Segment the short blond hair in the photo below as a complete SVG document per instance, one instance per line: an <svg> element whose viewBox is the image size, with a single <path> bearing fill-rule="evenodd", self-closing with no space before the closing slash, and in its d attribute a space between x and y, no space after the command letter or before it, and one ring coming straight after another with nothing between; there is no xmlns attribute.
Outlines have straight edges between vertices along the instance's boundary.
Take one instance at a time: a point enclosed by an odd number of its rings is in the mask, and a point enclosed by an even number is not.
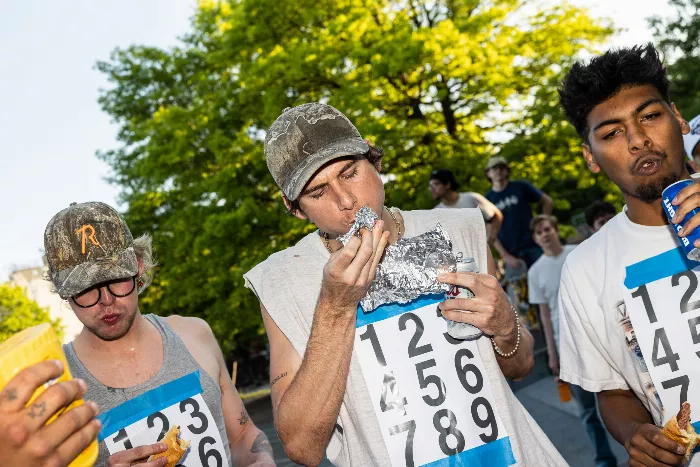
<svg viewBox="0 0 700 467"><path fill-rule="evenodd" d="M141 280L144 284L137 289L139 294L149 286L152 282L157 264L153 257L152 248L152 237L148 234L144 234L133 241L133 248L137 258L143 264L143 272L141 275Z"/></svg>
<svg viewBox="0 0 700 467"><path fill-rule="evenodd" d="M551 215L545 214L539 214L532 219L530 223L530 230L533 235L538 225L546 221L550 223L554 229L558 229L558 222L557 218Z"/></svg>

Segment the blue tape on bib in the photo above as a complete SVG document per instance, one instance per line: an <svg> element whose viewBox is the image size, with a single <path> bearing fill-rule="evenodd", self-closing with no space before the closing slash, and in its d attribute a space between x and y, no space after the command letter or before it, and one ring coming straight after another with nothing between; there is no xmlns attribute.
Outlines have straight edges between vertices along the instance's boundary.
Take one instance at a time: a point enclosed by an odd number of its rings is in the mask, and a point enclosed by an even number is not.
<svg viewBox="0 0 700 467"><path fill-rule="evenodd" d="M449 457L426 464L420 467L462 467L466 466L473 467L508 467L516 463L509 437L505 437L492 442Z"/></svg>
<svg viewBox="0 0 700 467"><path fill-rule="evenodd" d="M642 261L626 267L626 274L624 284L630 290L638 287L673 275L700 266L699 262L693 261L688 259L682 247L678 247Z"/></svg>
<svg viewBox="0 0 700 467"><path fill-rule="evenodd" d="M103 426L98 436L100 442L109 436L157 411L164 409L184 399L203 393L201 384L199 370L189 374L153 389L125 402L96 417L101 421Z"/></svg>
<svg viewBox="0 0 700 467"><path fill-rule="evenodd" d="M369 313L365 313L358 304L356 328L358 328L377 322L411 311L433 304L437 304L445 300L445 294L432 294L419 297L405 304L397 304L395 303L383 305Z"/></svg>

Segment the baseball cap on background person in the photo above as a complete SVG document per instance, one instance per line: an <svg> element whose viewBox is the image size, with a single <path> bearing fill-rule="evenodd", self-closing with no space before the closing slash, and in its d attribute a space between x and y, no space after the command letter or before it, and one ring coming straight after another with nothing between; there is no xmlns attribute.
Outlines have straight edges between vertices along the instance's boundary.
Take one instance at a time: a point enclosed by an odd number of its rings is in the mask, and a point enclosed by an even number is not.
<svg viewBox="0 0 700 467"><path fill-rule="evenodd" d="M327 163L337 158L367 154L370 149L356 128L345 115L330 105L318 103L309 103L286 109L275 121L268 130L264 143L264 151L267 165L275 181L289 201L296 200L305 186L317 170Z"/></svg>
<svg viewBox="0 0 700 467"><path fill-rule="evenodd" d="M492 156L487 162L486 166L484 170L486 171L490 169L500 165L504 165L509 168L509 164L508 162L504 157L500 156Z"/></svg>
<svg viewBox="0 0 700 467"><path fill-rule="evenodd" d="M687 123L690 125L690 132L683 136L684 147L687 155L690 160L693 160L693 151L700 141L700 114Z"/></svg>
<svg viewBox="0 0 700 467"><path fill-rule="evenodd" d="M138 262L133 246L133 237L127 226L115 209L102 202L89 202L79 204L73 203L67 208L59 212L49 221L44 234L44 243L50 278L61 298L66 299L97 284L108 281L132 277L138 274Z"/></svg>

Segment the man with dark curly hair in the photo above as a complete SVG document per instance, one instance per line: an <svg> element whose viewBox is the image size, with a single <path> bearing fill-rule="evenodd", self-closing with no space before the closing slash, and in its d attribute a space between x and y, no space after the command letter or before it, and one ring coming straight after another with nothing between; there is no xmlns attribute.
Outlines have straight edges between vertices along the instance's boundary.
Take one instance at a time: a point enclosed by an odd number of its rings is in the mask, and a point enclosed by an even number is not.
<svg viewBox="0 0 700 467"><path fill-rule="evenodd" d="M675 226L693 209L700 206L700 184L694 183L683 189L672 202L676 214L670 226L661 205L662 191L671 184L690 177L686 167L682 135L689 132L689 127L669 98L669 83L665 67L652 44L609 51L586 64L579 62L567 73L559 91L561 103L569 120L581 137L583 155L592 173L605 172L622 192L627 205L601 231L583 243L568 256L563 269L560 287L560 378L596 393L600 412L609 431L628 450L631 466L683 465L685 448L662 434L661 426L676 414L685 400L696 404L695 421L700 413L700 371L694 347L698 334L695 327L700 307L688 303L690 291L683 295L688 284L697 284L696 263L690 262L680 248ZM685 236L700 223L700 216L689 218L680 235ZM695 456L689 465L700 466L700 456Z"/></svg>
<svg viewBox="0 0 700 467"><path fill-rule="evenodd" d="M590 205L585 211L585 217L587 225L592 229L594 233L599 231L605 224L617 214L617 210L611 203L601 200L597 200Z"/></svg>

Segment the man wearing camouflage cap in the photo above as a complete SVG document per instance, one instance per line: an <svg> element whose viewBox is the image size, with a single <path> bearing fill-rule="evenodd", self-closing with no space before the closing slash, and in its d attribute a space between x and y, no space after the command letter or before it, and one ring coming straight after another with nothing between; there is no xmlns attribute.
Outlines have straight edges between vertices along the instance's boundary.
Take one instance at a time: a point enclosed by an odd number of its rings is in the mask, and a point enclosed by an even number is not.
<svg viewBox="0 0 700 467"><path fill-rule="evenodd" d="M246 284L258 297L270 345L271 395L277 430L289 457L302 465L318 465L325 454L337 466L489 465L496 467L513 465L547 467L566 465L560 455L514 396L504 377L524 377L532 367L532 336L518 325L518 319L494 276L495 266L487 245L483 218L478 209L403 211L384 207L384 188L379 174L383 152L367 143L346 116L328 104L310 103L286 110L269 128L264 148L267 165L282 193L285 206L296 217L309 220L319 228L290 248L274 254L245 274ZM357 305L371 285L386 246L403 237L414 237L435 229L438 222L452 240L453 250L474 258L481 271L490 274L458 273L440 275L438 281L470 288L475 298L443 300L441 295L419 309L394 303L365 314ZM344 245L337 238L349 231L358 211L365 205L380 216L372 231L360 230L361 238L353 237ZM488 335L469 342L449 338L443 318L474 324Z"/></svg>
<svg viewBox="0 0 700 467"><path fill-rule="evenodd" d="M180 437L191 445L178 464L186 467L205 465L213 458L218 466L243 465L274 466L273 454L267 438L250 420L229 375L215 337L206 322L197 318L174 316L163 318L153 315L141 315L138 305L138 295L150 284L153 272L151 238L145 235L134 240L126 224L115 210L104 203L91 202L72 205L55 215L45 229L45 246L50 278L60 296L67 301L84 327L74 341L63 346L72 374L88 383L85 399L99 404L101 425L97 466L127 466L166 451L167 446L160 442L171 427L180 426ZM167 457L162 457L139 465L154 467L166 465Z"/></svg>

